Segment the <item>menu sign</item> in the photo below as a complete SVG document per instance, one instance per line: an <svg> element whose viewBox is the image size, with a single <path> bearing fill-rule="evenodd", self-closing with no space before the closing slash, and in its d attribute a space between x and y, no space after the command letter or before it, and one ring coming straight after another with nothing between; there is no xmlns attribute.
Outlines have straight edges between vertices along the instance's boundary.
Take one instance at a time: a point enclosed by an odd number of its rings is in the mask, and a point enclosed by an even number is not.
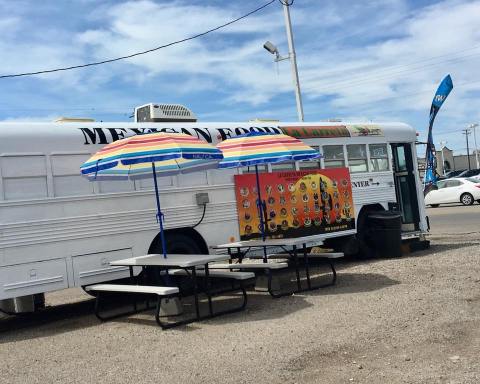
<svg viewBox="0 0 480 384"><path fill-rule="evenodd" d="M353 203L350 177L348 168L336 168L332 169L306 170L302 171L285 171L260 174L261 199L265 201L266 215L265 233L267 237L276 238L288 238L341 231L355 228ZM261 237L260 221L258 212L257 199L256 174L235 175L236 194L239 226L241 241Z"/></svg>

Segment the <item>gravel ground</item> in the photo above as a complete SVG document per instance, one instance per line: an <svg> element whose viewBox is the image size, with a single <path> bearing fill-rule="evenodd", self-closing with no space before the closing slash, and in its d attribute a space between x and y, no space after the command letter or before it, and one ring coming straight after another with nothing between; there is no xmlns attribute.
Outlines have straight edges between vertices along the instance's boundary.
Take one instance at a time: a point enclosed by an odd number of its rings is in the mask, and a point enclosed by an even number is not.
<svg viewBox="0 0 480 384"><path fill-rule="evenodd" d="M246 311L172 330L163 331L157 327L149 313L101 324L92 314L92 301L82 292L73 289L47 295L47 303L56 305L35 316L0 321L0 383L145 383L351 383L480 383L480 237L478 233L464 236L432 238L432 248L396 259L373 260L368 262L347 262L340 264L337 285L322 290L275 300L264 294L252 293Z"/></svg>

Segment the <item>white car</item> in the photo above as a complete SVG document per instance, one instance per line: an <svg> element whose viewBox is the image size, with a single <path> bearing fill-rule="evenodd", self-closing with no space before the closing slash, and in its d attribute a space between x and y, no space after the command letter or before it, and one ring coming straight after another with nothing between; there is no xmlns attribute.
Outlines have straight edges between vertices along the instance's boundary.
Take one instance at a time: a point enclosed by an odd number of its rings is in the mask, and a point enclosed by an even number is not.
<svg viewBox="0 0 480 384"><path fill-rule="evenodd" d="M438 189L430 191L425 197L425 204L433 207L437 207L441 204L448 203L457 203L459 202L465 205L471 205L476 199L480 204L480 181L473 178L452 178L443 180L437 182Z"/></svg>

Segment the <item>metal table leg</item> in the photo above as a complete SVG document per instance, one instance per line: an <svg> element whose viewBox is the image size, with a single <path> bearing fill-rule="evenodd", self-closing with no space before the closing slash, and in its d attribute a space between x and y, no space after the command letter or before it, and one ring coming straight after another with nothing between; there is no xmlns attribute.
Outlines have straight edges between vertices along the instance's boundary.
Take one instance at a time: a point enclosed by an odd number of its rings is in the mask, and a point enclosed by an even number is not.
<svg viewBox="0 0 480 384"><path fill-rule="evenodd" d="M310 277L309 264L306 247L306 245L304 242L303 246L304 262L305 266L305 270L307 282L308 289L310 290L312 289L311 284Z"/></svg>
<svg viewBox="0 0 480 384"><path fill-rule="evenodd" d="M209 310L210 316L213 316L213 314L212 299L210 291L211 285L209 271L208 263L204 265L205 277L205 289L208 300Z"/></svg>

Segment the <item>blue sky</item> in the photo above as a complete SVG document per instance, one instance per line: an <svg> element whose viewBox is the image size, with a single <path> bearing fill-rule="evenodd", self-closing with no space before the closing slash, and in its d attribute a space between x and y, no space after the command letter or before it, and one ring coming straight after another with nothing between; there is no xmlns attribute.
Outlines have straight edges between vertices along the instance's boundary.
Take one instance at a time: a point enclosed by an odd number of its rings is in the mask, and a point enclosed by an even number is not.
<svg viewBox="0 0 480 384"><path fill-rule="evenodd" d="M415 127L425 140L430 104L438 84L450 72L454 83L454 89L438 114L434 128L435 144L443 140L458 153L465 152L465 140L460 130L472 123L480 123L480 27L480 1L431 1L379 0L356 2L340 0L295 0L290 9L306 122L335 118L368 121L403 121ZM276 44L284 56L288 51L283 12L280 2L275 2L254 15L207 36L142 56L101 66L43 75L0 80L0 120L46 121L60 116L89 117L104 121L128 121L134 107L148 102L179 103L191 108L201 121L245 121L256 118L269 118L295 122L297 116L290 65L287 60L274 65L273 56L261 47L267 39ZM223 1L206 0L162 1L158 0L122 1L82 0L54 1L0 0L0 75L12 74L75 65L112 58L148 49L197 34L236 18L268 2L264 0Z"/></svg>

